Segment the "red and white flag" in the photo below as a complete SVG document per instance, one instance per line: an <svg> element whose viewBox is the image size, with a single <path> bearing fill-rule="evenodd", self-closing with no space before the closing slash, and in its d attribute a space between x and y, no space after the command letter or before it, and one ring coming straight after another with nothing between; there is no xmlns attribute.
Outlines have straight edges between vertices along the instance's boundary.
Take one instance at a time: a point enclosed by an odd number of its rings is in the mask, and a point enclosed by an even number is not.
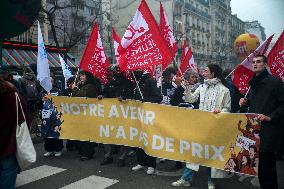
<svg viewBox="0 0 284 189"><path fill-rule="evenodd" d="M142 0L138 8L132 21L126 30L125 34L121 40L121 49L119 46L118 51L120 55L119 62L121 70L129 70L142 69L159 64L162 64L171 60L172 54L170 50L167 46L167 43L164 38L161 34L160 29L153 16L148 6L144 0Z"/></svg>
<svg viewBox="0 0 284 189"><path fill-rule="evenodd" d="M186 40L185 39L182 47L181 61L182 63L183 61L186 57L186 53L187 54L189 48L188 48L186 44Z"/></svg>
<svg viewBox="0 0 284 189"><path fill-rule="evenodd" d="M99 27L97 23L94 24L90 37L88 41L79 66L82 69L91 73L97 77L101 79L104 84L107 82L107 69L109 65L109 60L106 55L104 49L99 32Z"/></svg>
<svg viewBox="0 0 284 189"><path fill-rule="evenodd" d="M163 66L163 69L167 69L166 68L171 62L173 60L178 47L177 42L174 36L173 32L171 28L162 4L160 1L160 29L163 36L167 43L168 47L170 50L172 54L171 56L172 56L171 60L168 62L164 62Z"/></svg>
<svg viewBox="0 0 284 189"><path fill-rule="evenodd" d="M284 83L284 29L283 31L273 47L270 52L267 58L268 65L272 74L273 75L279 77Z"/></svg>
<svg viewBox="0 0 284 189"><path fill-rule="evenodd" d="M192 50L192 48L191 47L187 47L186 45L186 41L185 40L182 48L182 51L180 67L180 72L178 72L178 76L181 76L181 74L183 75L186 71L187 70L191 69L192 70L197 73L198 73L198 70L196 65L194 61Z"/></svg>
<svg viewBox="0 0 284 189"><path fill-rule="evenodd" d="M234 85L237 87L241 94L245 94L247 91L249 87L248 85L248 81L252 78L254 74L252 70L252 59L258 55L263 55L265 54L270 43L273 37L273 35L270 36L270 37L266 39L263 43L258 46L256 50L252 53L240 64L236 67L232 75L232 80Z"/></svg>
<svg viewBox="0 0 284 189"><path fill-rule="evenodd" d="M114 42L114 49L116 61L119 62L120 55L118 51L119 46L121 41L121 39L116 32L114 28L112 28L112 34Z"/></svg>

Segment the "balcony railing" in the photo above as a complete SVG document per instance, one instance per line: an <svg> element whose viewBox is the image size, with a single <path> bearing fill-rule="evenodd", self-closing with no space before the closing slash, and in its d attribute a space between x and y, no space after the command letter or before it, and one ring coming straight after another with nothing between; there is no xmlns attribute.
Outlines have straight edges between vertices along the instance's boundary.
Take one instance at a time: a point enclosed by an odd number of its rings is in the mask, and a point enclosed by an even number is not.
<svg viewBox="0 0 284 189"><path fill-rule="evenodd" d="M208 18L206 19L211 19L211 16L205 12L204 12L200 10L188 3L185 3L185 9L186 9L193 12L194 13L203 17Z"/></svg>
<svg viewBox="0 0 284 189"><path fill-rule="evenodd" d="M227 5L221 0L214 0L217 1L222 7L223 5L223 8L227 9Z"/></svg>

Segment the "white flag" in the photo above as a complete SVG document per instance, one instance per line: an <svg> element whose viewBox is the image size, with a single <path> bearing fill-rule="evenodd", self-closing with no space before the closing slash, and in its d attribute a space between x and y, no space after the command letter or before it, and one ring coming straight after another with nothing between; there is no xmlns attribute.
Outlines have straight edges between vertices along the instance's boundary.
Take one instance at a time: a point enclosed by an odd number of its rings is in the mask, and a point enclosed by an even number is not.
<svg viewBox="0 0 284 189"><path fill-rule="evenodd" d="M65 62L61 56L60 55L59 53L59 57L63 73L63 75L65 79L65 88L67 88L67 83L66 83L69 78L73 76L71 72L67 66Z"/></svg>
<svg viewBox="0 0 284 189"><path fill-rule="evenodd" d="M47 55L45 48L41 30L39 23L38 21L38 47L37 66L37 79L40 83L40 84L48 93L52 89L52 85L50 77L50 71L48 62Z"/></svg>

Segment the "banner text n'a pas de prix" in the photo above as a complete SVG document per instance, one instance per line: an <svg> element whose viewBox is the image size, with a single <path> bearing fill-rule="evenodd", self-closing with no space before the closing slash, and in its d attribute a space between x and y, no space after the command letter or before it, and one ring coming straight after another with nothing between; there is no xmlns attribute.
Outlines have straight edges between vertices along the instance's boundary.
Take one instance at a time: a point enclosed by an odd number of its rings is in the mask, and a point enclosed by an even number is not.
<svg viewBox="0 0 284 189"><path fill-rule="evenodd" d="M106 99L100 100L92 98L58 97L52 97L53 102L58 111L62 113L61 119L62 123L60 131L60 138L65 139L72 139L86 141L92 141L100 143L117 144L143 148L147 154L152 156L193 163L216 168L223 169L235 172L242 172L246 174L256 175L258 163L251 164L244 170L245 163L243 159L245 155L249 162L256 160L259 143L253 136L253 131L259 124L252 119L254 115L222 113L218 114L196 110L142 102L131 100L120 102L116 99ZM255 165L249 171L248 167L251 165ZM250 148L254 145L254 149Z"/></svg>

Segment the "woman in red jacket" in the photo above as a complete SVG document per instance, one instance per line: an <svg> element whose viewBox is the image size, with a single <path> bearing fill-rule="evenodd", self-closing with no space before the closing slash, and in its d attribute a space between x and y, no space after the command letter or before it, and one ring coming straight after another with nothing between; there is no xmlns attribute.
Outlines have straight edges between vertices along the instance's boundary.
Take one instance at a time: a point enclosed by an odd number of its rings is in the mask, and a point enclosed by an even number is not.
<svg viewBox="0 0 284 189"><path fill-rule="evenodd" d="M16 158L15 153L16 155L16 129L17 123L16 98L15 93L17 90L12 84L0 78L0 116L1 114L0 121L0 157L0 188L10 189L14 189L17 175L19 168ZM26 118L27 116L26 112L27 108L25 100L20 96L25 115ZM25 121L20 109L19 110L19 124Z"/></svg>

